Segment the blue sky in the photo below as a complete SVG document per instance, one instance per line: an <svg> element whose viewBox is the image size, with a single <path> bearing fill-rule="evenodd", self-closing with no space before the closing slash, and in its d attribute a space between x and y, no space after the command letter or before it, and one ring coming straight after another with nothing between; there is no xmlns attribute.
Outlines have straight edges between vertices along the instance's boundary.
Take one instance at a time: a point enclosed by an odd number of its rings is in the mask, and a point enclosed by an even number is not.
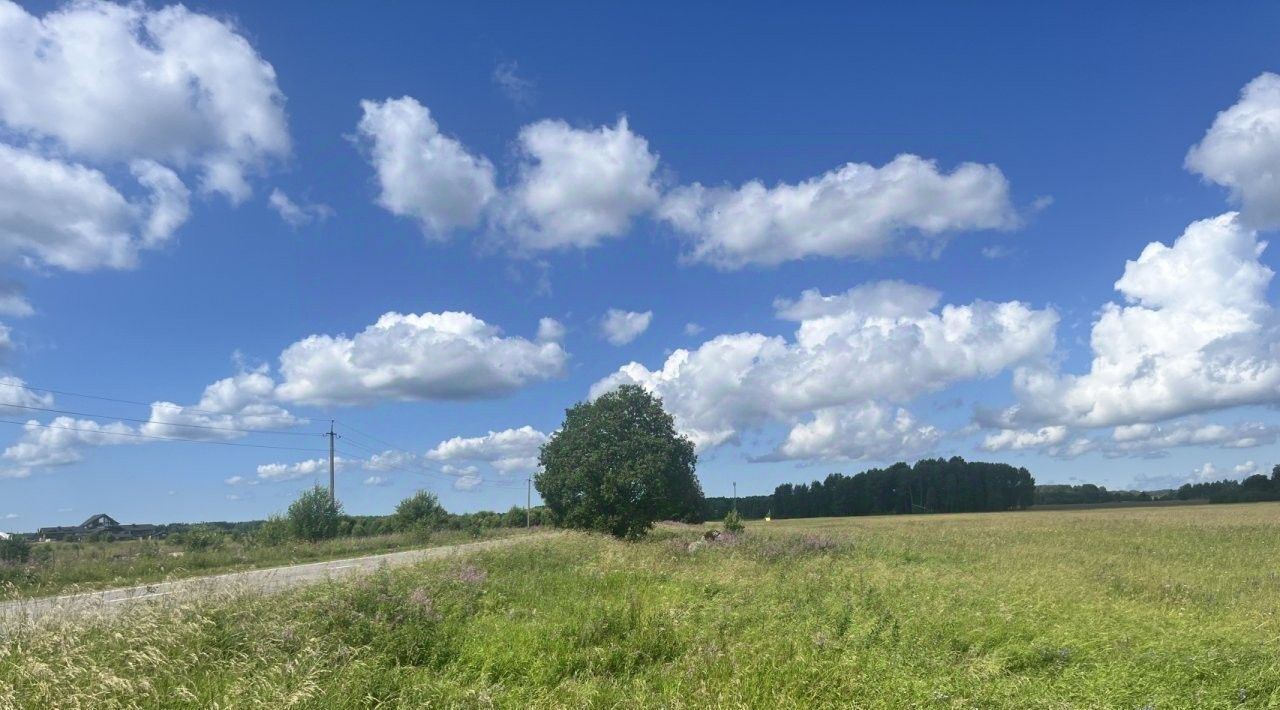
<svg viewBox="0 0 1280 710"><path fill-rule="evenodd" d="M1275 253L1259 250L1280 222L1280 87L1273 40L1280 9L1260 2L1225 11L1200 3L1166 4L1156 12L1098 4L932 4L783 10L676 6L428 7L273 3L164 5L3 4L0 17L0 187L0 320L7 326L0 423L0 528L32 529L105 511L127 521L250 519L276 511L315 480L330 418L342 434L339 491L349 512L383 513L416 488L433 489L453 511L520 504L538 442L557 428L565 407L622 380L660 393L700 450L699 474L708 495L769 493L775 485L935 454L1025 464L1040 481L1154 487L1270 469L1277 459L1280 341L1273 312Z"/></svg>

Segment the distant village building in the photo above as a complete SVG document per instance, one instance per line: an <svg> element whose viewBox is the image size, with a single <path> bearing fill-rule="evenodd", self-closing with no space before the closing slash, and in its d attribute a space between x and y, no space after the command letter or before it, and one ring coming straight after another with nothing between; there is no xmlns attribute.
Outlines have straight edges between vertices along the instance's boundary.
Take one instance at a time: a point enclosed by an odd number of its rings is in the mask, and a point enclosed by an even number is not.
<svg viewBox="0 0 1280 710"><path fill-rule="evenodd" d="M40 528L37 535L40 540L52 541L67 540L84 540L95 536L111 540L148 539L157 535L158 526L145 524L123 525L106 513L94 515L78 526L60 526Z"/></svg>

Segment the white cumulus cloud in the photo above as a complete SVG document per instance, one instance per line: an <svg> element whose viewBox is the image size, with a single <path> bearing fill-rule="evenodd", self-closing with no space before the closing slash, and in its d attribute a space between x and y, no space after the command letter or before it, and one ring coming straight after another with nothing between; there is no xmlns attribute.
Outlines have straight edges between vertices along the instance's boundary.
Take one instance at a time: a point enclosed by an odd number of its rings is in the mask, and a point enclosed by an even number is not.
<svg viewBox="0 0 1280 710"><path fill-rule="evenodd" d="M1239 204L1245 221L1253 227L1280 227L1280 76L1268 72L1260 75L1245 86L1237 103L1219 113L1201 141L1188 152L1185 162L1187 168L1211 182L1227 187L1234 202Z"/></svg>
<svg viewBox="0 0 1280 710"><path fill-rule="evenodd" d="M73 155L95 161L151 160L181 169L197 169L203 190L220 193L237 202L250 195L246 174L261 170L269 160L285 156L291 151L282 97L273 68L231 24L177 5L152 10L140 3L123 5L89 0L72 3L38 18L12 2L0 3L0 120L16 132L43 139L52 139Z"/></svg>
<svg viewBox="0 0 1280 710"><path fill-rule="evenodd" d="M719 335L693 350L677 349L657 371L633 361L591 387L593 397L622 384L639 384L663 398L681 430L701 447L715 446L736 438L743 431L776 421L798 426L792 450L797 451L820 430L848 432L851 426L867 422L917 449L935 434L888 407L961 381L990 377L1020 363L1042 357L1053 348L1057 315L1051 310L1037 310L1019 302L993 303L983 301L938 307L938 292L898 281L867 284L830 297L810 290L794 301L778 301L779 317L799 322L793 339L754 333ZM867 449L876 440L869 434ZM805 426L804 417L815 418Z"/></svg>
<svg viewBox="0 0 1280 710"><path fill-rule="evenodd" d="M795 424L775 453L764 458L771 460L833 461L870 459L879 460L919 458L929 452L942 436L942 432L930 425L919 423L906 409L889 407L872 401L856 405L826 408L816 411L810 420Z"/></svg>
<svg viewBox="0 0 1280 710"><path fill-rule="evenodd" d="M940 172L935 162L913 155L901 155L881 167L855 162L796 184L781 183L771 188L755 180L738 187L706 187L697 183L673 190L665 196L657 214L691 239L690 259L733 270L750 265L771 265L811 257L842 257L873 258L892 252L933 253L942 246L954 232L1013 228L1019 220L1010 202L1007 180L997 166L965 162L949 173Z"/></svg>
<svg viewBox="0 0 1280 710"><path fill-rule="evenodd" d="M647 330L652 320L652 311L638 312L627 311L611 308L606 313L600 324L601 334L611 345L620 346L629 343L634 340Z"/></svg>
<svg viewBox="0 0 1280 710"><path fill-rule="evenodd" d="M540 449L549 436L527 425L519 428L488 432L485 436L473 437L455 437L441 442L426 454L426 458L434 461L451 462L486 462L502 473L531 472L537 469Z"/></svg>
<svg viewBox="0 0 1280 710"><path fill-rule="evenodd" d="M102 268L120 269L134 267L139 250L156 247L167 241L188 215L188 192L171 170L150 161L135 161L132 170L140 185L149 190L149 197L129 199L110 184L102 171L48 157L0 143L0 260L28 266L48 265L71 271L84 272Z"/></svg>
<svg viewBox="0 0 1280 710"><path fill-rule="evenodd" d="M472 399L504 395L529 383L557 376L563 371L567 355L559 343L503 336L500 329L464 312L405 314L390 312L355 336L312 335L292 344L279 356L282 381L275 392L280 399L311 404L358 404L389 400Z"/></svg>
<svg viewBox="0 0 1280 710"><path fill-rule="evenodd" d="M650 151L646 140L632 131L624 117L614 127L604 126L593 130L575 128L562 121L546 120L523 127L518 138L523 161L517 183L511 190L504 220L521 249L531 251L594 246L606 238L622 236L629 228L632 220L657 204L660 192L655 176L659 157Z"/></svg>
<svg viewBox="0 0 1280 710"><path fill-rule="evenodd" d="M1264 297L1273 272L1258 260L1265 246L1253 231L1242 226L1233 212L1194 223L1171 245L1149 243L1137 260L1128 262L1116 286L1128 305L1106 303L1093 326L1090 342L1094 357L1088 373L1063 376L1047 366L1026 367L1014 374L1018 403L996 419L1005 424L1032 423L1095 427L1154 422L1185 415L1248 404L1268 404L1280 401L1280 336L1272 306Z"/></svg>
<svg viewBox="0 0 1280 710"><path fill-rule="evenodd" d="M456 229L477 226L489 202L497 195L492 164L485 157L472 155L458 140L443 134L427 108L408 96L379 102L362 100L363 116L357 129L376 172L379 186L378 204L392 213L417 220L424 234L430 238L443 238Z"/></svg>

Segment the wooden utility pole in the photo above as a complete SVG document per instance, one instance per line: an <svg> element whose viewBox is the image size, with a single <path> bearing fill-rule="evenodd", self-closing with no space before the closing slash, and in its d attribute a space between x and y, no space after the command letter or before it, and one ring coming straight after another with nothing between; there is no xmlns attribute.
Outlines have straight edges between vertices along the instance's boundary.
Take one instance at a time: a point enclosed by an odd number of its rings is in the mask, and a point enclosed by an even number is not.
<svg viewBox="0 0 1280 710"><path fill-rule="evenodd" d="M732 483L733 487L733 510L736 511L736 501L737 497L736 490L736 481Z"/></svg>
<svg viewBox="0 0 1280 710"><path fill-rule="evenodd" d="M331 506L336 506L335 485L335 444L336 434L333 426L334 422L331 419L331 426L327 435L329 439L329 493Z"/></svg>
<svg viewBox="0 0 1280 710"><path fill-rule="evenodd" d="M526 529L531 530L531 478L526 478L527 489L526 508Z"/></svg>

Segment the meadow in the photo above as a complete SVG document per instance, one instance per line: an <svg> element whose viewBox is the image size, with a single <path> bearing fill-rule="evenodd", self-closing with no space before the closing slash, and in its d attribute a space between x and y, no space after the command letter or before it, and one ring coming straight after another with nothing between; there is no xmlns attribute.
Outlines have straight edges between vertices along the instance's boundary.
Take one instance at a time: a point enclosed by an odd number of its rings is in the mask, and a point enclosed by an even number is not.
<svg viewBox="0 0 1280 710"><path fill-rule="evenodd" d="M1280 705L1280 503L1235 505L800 520L750 523L745 534L706 543L702 527L666 525L638 544L571 532L528 544L266 596L235 593L129 610L121 617L53 618L5 631L0 641L0 708L702 707L1262 708Z"/></svg>

